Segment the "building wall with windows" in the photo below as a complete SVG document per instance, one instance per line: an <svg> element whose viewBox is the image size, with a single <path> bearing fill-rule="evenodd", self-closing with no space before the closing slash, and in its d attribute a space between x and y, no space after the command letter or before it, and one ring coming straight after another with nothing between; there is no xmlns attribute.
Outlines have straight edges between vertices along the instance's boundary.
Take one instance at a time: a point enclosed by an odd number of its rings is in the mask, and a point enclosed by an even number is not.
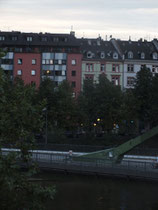
<svg viewBox="0 0 158 210"><path fill-rule="evenodd" d="M107 80L108 78L110 82L111 81L114 85L119 86L120 86L122 90L123 86L123 63L121 62L114 62L110 61L106 63L106 70Z"/></svg>
<svg viewBox="0 0 158 210"><path fill-rule="evenodd" d="M66 68L67 62L67 53L58 53L56 52L52 53L48 52L44 52L43 54L42 52L42 78L48 77L49 78L53 80L56 84L57 85L62 82L62 81L66 79L66 75L67 67Z"/></svg>
<svg viewBox="0 0 158 210"><path fill-rule="evenodd" d="M25 84L35 83L37 88L39 87L41 78L41 55L38 53L15 53L14 56L14 69L13 74L14 78L18 76L23 80Z"/></svg>
<svg viewBox="0 0 158 210"><path fill-rule="evenodd" d="M84 80L93 80L94 83L98 83L99 79L99 74L100 76L101 72L105 72L105 64L103 68L103 64L102 63L102 68L101 70L101 65L100 61L90 60L83 60L82 63L82 86L83 88Z"/></svg>
<svg viewBox="0 0 158 210"><path fill-rule="evenodd" d="M14 59L14 53L12 52L8 52L5 56L1 58L0 62L0 66L4 71L7 75L11 76L12 79L13 73L13 67L14 61L13 63Z"/></svg>
<svg viewBox="0 0 158 210"><path fill-rule="evenodd" d="M150 69L154 76L157 72L158 74L158 61L147 61L147 60L142 62L140 59L140 61L138 60L134 60L132 61L125 61L124 66L124 71L123 76L124 82L123 80L124 84L124 88L126 89L131 88L134 86L134 82L136 77L137 72L139 72L141 68L145 65L146 65L146 67Z"/></svg>
<svg viewBox="0 0 158 210"><path fill-rule="evenodd" d="M70 53L67 56L67 79L70 83L70 84L73 89L73 96L75 97L80 93L81 89L81 79L82 63L82 54L78 54Z"/></svg>

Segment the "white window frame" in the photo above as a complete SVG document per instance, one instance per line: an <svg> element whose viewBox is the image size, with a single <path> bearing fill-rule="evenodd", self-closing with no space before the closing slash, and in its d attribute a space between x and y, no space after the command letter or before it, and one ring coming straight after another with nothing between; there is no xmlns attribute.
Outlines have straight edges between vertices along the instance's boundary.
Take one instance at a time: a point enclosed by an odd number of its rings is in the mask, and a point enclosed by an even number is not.
<svg viewBox="0 0 158 210"><path fill-rule="evenodd" d="M17 75L20 76L22 75L22 70L17 70Z"/></svg>
<svg viewBox="0 0 158 210"><path fill-rule="evenodd" d="M127 71L128 73L131 72L133 73L134 71L134 64L127 64Z"/></svg>
<svg viewBox="0 0 158 210"><path fill-rule="evenodd" d="M72 59L71 62L72 65L76 65L76 59Z"/></svg>
<svg viewBox="0 0 158 210"><path fill-rule="evenodd" d="M36 65L36 59L32 59L32 65Z"/></svg>
<svg viewBox="0 0 158 210"><path fill-rule="evenodd" d="M131 51L128 52L128 57L129 59L133 59L133 52Z"/></svg>
<svg viewBox="0 0 158 210"><path fill-rule="evenodd" d="M27 40L28 42L32 42L33 38L31 36L27 36Z"/></svg>
<svg viewBox="0 0 158 210"><path fill-rule="evenodd" d="M36 70L31 70L31 75L34 76L36 75Z"/></svg>
<svg viewBox="0 0 158 210"><path fill-rule="evenodd" d="M22 58L18 58L18 64L21 65L22 65Z"/></svg>

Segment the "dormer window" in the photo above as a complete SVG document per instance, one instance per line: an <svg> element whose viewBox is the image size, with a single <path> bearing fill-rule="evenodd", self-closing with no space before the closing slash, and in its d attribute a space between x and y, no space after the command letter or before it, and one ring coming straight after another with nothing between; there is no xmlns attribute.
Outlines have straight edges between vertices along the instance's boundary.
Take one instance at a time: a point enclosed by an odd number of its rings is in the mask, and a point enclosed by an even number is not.
<svg viewBox="0 0 158 210"><path fill-rule="evenodd" d="M42 37L42 39L41 40L46 42L47 41L47 37Z"/></svg>
<svg viewBox="0 0 158 210"><path fill-rule="evenodd" d="M32 38L33 37L29 36L27 37L27 41L32 42Z"/></svg>
<svg viewBox="0 0 158 210"><path fill-rule="evenodd" d="M59 38L58 37L54 37L53 40L54 42L58 42L59 40Z"/></svg>
<svg viewBox="0 0 158 210"><path fill-rule="evenodd" d="M105 53L103 52L102 51L100 55L101 59L104 59L105 57Z"/></svg>
<svg viewBox="0 0 158 210"><path fill-rule="evenodd" d="M113 55L113 59L118 59L118 53L114 52Z"/></svg>
<svg viewBox="0 0 158 210"><path fill-rule="evenodd" d="M18 37L16 36L12 36L12 41L17 41L18 39Z"/></svg>
<svg viewBox="0 0 158 210"><path fill-rule="evenodd" d="M4 41L5 40L5 36L0 36L0 41Z"/></svg>
<svg viewBox="0 0 158 210"><path fill-rule="evenodd" d="M88 51L87 54L87 58L92 58L93 55L91 51Z"/></svg>
<svg viewBox="0 0 158 210"><path fill-rule="evenodd" d="M131 59L133 58L133 52L129 51L128 54L128 58Z"/></svg>
<svg viewBox="0 0 158 210"><path fill-rule="evenodd" d="M156 60L158 59L158 56L156 52L155 51L152 55L152 57L155 61Z"/></svg>
<svg viewBox="0 0 158 210"><path fill-rule="evenodd" d="M142 52L141 55L141 59L145 59L145 53Z"/></svg>

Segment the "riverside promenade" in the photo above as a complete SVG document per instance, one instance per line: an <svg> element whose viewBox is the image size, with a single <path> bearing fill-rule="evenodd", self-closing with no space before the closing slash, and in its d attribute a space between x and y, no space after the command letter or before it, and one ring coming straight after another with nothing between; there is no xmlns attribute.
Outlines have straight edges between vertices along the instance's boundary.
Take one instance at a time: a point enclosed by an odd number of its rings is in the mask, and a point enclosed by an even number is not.
<svg viewBox="0 0 158 210"><path fill-rule="evenodd" d="M61 171L65 173L73 173L93 175L103 176L118 177L136 179L140 179L158 181L158 168L155 167L156 165L157 158L154 156L135 156L125 155L122 161L119 163L108 162L103 159L101 159L83 158L78 160L73 158L81 155L84 153L76 153L66 152L54 151L56 152L48 151L42 151L42 153L37 152L32 154L32 159L36 162L37 162L39 166L42 170L53 171Z"/></svg>
<svg viewBox="0 0 158 210"><path fill-rule="evenodd" d="M147 180L158 181L158 168L154 166L156 166L157 156L148 156L128 155L124 155L123 159L120 163L108 162L104 159L86 158L81 156L87 153L79 152L72 152L71 150L68 152L58 151L36 150L30 151L32 158L32 162L36 162L41 170L52 171L58 171L66 173L72 173L103 176L114 177L118 177L132 179L138 179ZM3 155L6 155L11 152L18 152L18 149L13 149L3 148L2 151ZM79 157L81 158L78 159L75 157Z"/></svg>

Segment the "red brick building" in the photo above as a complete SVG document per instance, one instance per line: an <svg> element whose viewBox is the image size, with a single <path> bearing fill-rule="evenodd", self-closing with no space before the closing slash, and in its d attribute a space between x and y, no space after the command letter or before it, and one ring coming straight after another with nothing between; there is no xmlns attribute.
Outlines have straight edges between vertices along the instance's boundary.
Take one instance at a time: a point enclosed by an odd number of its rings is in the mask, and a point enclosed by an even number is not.
<svg viewBox="0 0 158 210"><path fill-rule="evenodd" d="M36 84L36 87L39 87L41 78L41 55L38 53L15 53L14 56L14 68L13 73L14 79L16 76L20 76L24 82L25 84L34 83Z"/></svg>
<svg viewBox="0 0 158 210"><path fill-rule="evenodd" d="M81 80L82 64L82 54L75 54L71 53L73 54L68 54L67 59L67 79L70 83L74 91L74 97L76 97L79 93L81 90Z"/></svg>

